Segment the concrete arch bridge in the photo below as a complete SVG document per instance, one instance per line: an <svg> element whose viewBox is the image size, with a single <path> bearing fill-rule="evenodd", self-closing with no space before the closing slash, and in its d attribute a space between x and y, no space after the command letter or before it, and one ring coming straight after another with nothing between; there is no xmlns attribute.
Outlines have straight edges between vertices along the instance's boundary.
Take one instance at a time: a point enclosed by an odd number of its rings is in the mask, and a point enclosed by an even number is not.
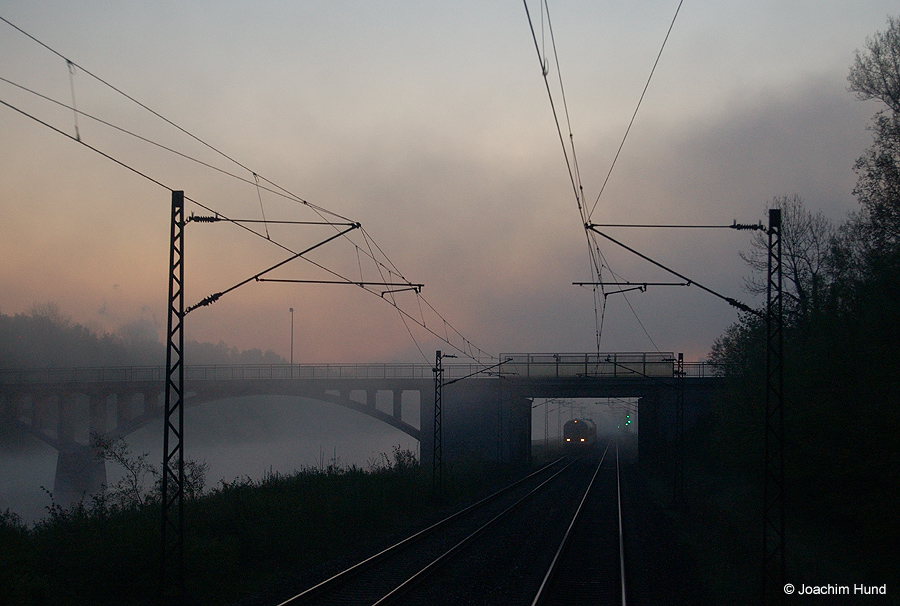
<svg viewBox="0 0 900 606"><path fill-rule="evenodd" d="M513 463L527 462L530 457L532 400L537 397L638 397L647 402L641 427L652 429L674 386L674 358L673 354L617 353L609 354L501 354L505 363L491 375L475 374L484 367L473 364L445 365L444 381L476 376L444 386L442 414L444 460L463 455ZM106 480L105 462L97 459L90 436L118 439L162 418L165 383L165 367L106 367L84 368L0 370L0 412L3 422L52 446L58 451L54 493L61 504L97 491ZM185 366L185 403L188 407L235 397L269 395L302 397L352 409L382 421L418 440L423 462L430 462L433 444L435 388L431 364L326 364L318 365L277 365ZM694 401L718 382L715 370L705 364L688 365ZM404 413L418 408L418 419L406 419Z"/></svg>

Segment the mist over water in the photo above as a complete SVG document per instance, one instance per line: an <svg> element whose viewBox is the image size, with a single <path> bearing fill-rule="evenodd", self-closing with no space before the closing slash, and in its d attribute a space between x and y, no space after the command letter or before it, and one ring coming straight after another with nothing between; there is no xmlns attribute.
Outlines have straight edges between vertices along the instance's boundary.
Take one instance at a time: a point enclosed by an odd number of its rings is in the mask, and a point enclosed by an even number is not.
<svg viewBox="0 0 900 606"><path fill-rule="evenodd" d="M10 510L19 515L27 522L32 522L46 515L45 506L50 504L49 496L41 490L41 485L52 490L57 460L56 450L34 439L35 446L26 452L11 452L3 451L0 455L0 511Z"/></svg>
<svg viewBox="0 0 900 606"><path fill-rule="evenodd" d="M394 428L364 414L335 405L303 398L262 396L228 399L185 408L185 458L208 463L207 489L218 486L221 480L232 481L238 478L260 479L270 472L287 473L311 467L317 468L330 465L367 467L381 458L382 452L390 456L396 447L411 450L419 456L419 446L416 440ZM30 523L44 517L51 498L39 487L53 488L57 451L33 439L34 447L24 452L0 451L0 511L11 510ZM158 420L125 437L133 458L148 452L150 461L159 466L162 459L162 421ZM418 407L404 403L403 419L414 426L419 426ZM122 468L107 462L107 475L110 485L122 477Z"/></svg>

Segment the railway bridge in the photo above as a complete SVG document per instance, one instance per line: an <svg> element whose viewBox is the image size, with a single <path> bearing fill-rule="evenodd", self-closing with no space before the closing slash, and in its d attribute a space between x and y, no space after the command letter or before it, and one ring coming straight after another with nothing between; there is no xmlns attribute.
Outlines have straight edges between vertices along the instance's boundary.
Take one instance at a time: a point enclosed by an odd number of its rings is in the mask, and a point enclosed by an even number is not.
<svg viewBox="0 0 900 606"><path fill-rule="evenodd" d="M467 456L508 463L524 463L530 459L532 402L536 398L629 397L639 399L643 446L652 447L652 436L664 432L674 418L676 363L672 353L501 354L502 364L489 373L480 372L486 367L475 364L445 365L442 413L443 449L445 459ZM53 493L62 503L97 491L106 480L105 463L97 458L91 437L121 438L163 416L165 367L79 368L0 370L0 412L3 422L52 446L59 452ZM316 365L279 365L185 366L185 406L192 406L238 397L271 395L301 397L350 408L386 423L420 441L423 462L430 462L433 444L435 385L432 365L419 364L324 364ZM711 364L684 364L684 402L690 410L698 410L709 402L721 379Z"/></svg>

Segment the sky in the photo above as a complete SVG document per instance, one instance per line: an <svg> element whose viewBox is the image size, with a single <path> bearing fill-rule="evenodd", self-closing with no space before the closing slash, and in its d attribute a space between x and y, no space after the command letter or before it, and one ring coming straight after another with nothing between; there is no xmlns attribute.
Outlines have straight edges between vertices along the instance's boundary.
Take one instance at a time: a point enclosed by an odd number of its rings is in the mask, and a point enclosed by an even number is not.
<svg viewBox="0 0 900 606"><path fill-rule="evenodd" d="M293 358L299 363L432 361L435 352L588 352L596 350L596 315L592 293L571 283L592 280L587 244L522 2L307 1L303 2L37 2L3 0L0 14L73 64L0 21L0 101L0 120L0 314L27 313L34 303L55 302L76 321L107 332L140 321L165 334L171 189L232 219L359 222L364 229L319 247L307 257L350 281L395 281L396 275L379 273L369 254L424 290L382 294L380 287L252 281L185 317L186 338L291 354L291 312L294 325ZM597 198L679 2L548 2L582 182L594 223L730 224L762 222L773 197L796 195L837 223L855 209L853 163L872 141L866 126L880 106L848 93L846 77L856 51L896 13L895 1L684 2L645 97L603 194ZM738 315L733 308L695 287L654 287L606 298L601 350L684 352L687 361L699 360ZM229 223L190 223L185 230L185 305L192 305L289 257L287 251L311 247L336 233L333 226L244 223L258 234ZM609 234L710 288L754 305L762 303L741 289L749 271L738 255L750 248L750 234L731 230L609 230ZM604 256L619 278L638 282L674 280L626 251L602 242ZM335 280L316 265L297 259L265 277L296 280ZM234 178L109 128L87 114L240 177ZM528 2L540 45L553 48L537 2ZM327 213L256 187L272 182ZM95 75L178 126L180 131L91 76ZM78 120L72 110L49 103L7 81L79 109ZM187 213L211 214L190 202ZM549 77L558 77L552 54Z"/></svg>

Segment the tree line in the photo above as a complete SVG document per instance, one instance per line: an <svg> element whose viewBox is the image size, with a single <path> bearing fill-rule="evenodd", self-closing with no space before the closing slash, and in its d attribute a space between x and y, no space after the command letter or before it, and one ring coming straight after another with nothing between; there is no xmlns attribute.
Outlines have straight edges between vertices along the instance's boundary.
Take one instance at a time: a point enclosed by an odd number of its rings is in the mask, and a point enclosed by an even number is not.
<svg viewBox="0 0 900 606"><path fill-rule="evenodd" d="M0 314L0 369L117 366L153 366L165 364L165 346L158 336L158 327L148 320L138 320L121 326L111 333L75 322L54 303L34 304L29 312L10 316ZM286 360L271 350L264 351L258 348L243 350L228 345L223 341L213 343L185 340L185 355L191 364L286 364Z"/></svg>
<svg viewBox="0 0 900 606"><path fill-rule="evenodd" d="M869 125L874 141L853 166L858 178L854 193L860 207L843 222L835 226L819 212L813 212L798 195L774 198L770 206L782 209L782 231L786 359L789 393L794 400L814 400L821 406L832 403L872 420L871 412L887 402L896 402L900 383L900 362L895 354L900 335L900 213L900 18L888 18L888 29L867 40L865 51L858 51L849 76L849 90L863 100L876 99L885 104ZM710 358L732 369L733 378L758 378L764 364L764 324L757 314L745 314L714 343ZM741 256L755 272L746 282L746 290L756 293L765 292L767 245L765 234L756 232L751 251Z"/></svg>
<svg viewBox="0 0 900 606"><path fill-rule="evenodd" d="M900 83L900 18L888 17L888 29L868 39L850 67L848 90L862 100L879 100L882 106L869 123L873 143L853 165L858 180L853 191L859 207L842 222L834 224L795 195L774 198L770 207L782 209L782 253L785 357L784 362L785 434L788 517L817 519L820 530L845 538L845 552L871 553L870 569L877 553L890 553L900 536L900 528L892 508L900 492L900 359L896 352L900 337ZM706 450L711 466L761 483L754 461L762 461L766 334L765 320L758 314L745 313L715 341L709 358L727 368L727 393L707 427ZM766 292L767 236L758 232L743 258L753 272L744 287L752 293Z"/></svg>

